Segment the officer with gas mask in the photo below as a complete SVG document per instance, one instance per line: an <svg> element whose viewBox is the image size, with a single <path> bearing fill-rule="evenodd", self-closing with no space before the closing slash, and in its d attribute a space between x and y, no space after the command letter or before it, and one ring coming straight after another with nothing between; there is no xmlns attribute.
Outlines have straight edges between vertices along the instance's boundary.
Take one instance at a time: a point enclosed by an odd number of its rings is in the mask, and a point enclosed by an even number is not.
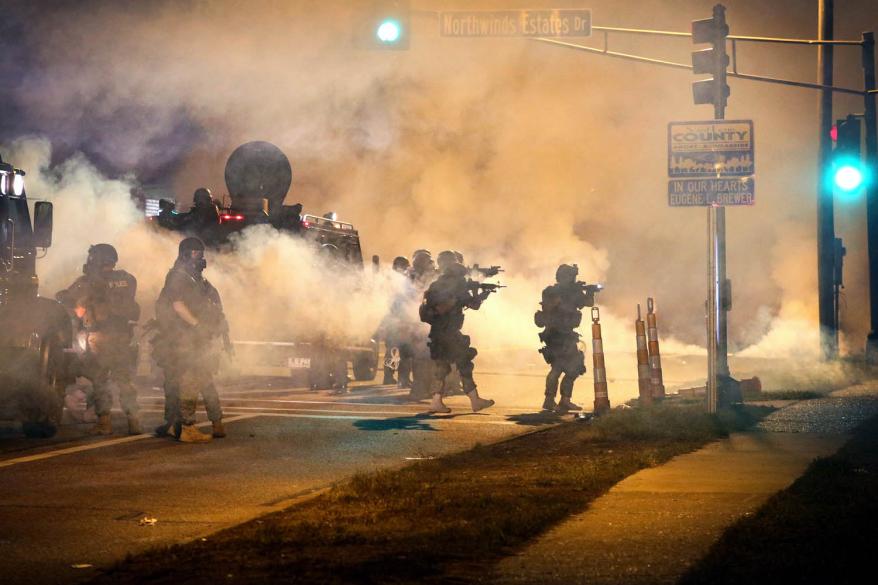
<svg viewBox="0 0 878 585"><path fill-rule="evenodd" d="M457 253L451 251L444 251L438 255L438 264L441 275L426 291L419 312L421 320L430 325L429 344L431 357L434 362L434 378L431 387L432 400L429 411L433 413L447 413L451 411L443 402L447 384L446 379L451 372L453 364L457 367L466 395L470 398L472 410L476 412L493 405L494 400L480 398L473 376L473 360L478 353L470 344L470 338L461 332L464 321L464 309L478 310L484 300L488 298L491 290L479 290L467 277L469 270L458 261Z"/></svg>
<svg viewBox="0 0 878 585"><path fill-rule="evenodd" d="M156 316L159 331L153 342L154 356L165 374L166 422L157 430L157 434L165 434L171 427L180 442L205 442L225 436L220 403L213 376L219 365L219 354L215 345L221 339L229 348L227 323L218 291L201 275L207 265L204 255L205 245L197 238L191 237L180 241L177 259L168 274L156 304ZM209 419L213 424L212 435L203 434L194 427L198 394L203 398Z"/></svg>
<svg viewBox="0 0 878 585"><path fill-rule="evenodd" d="M581 309L586 306L594 306L594 291L600 289L593 285L587 285L583 282L577 281L578 265L561 264L556 271L556 283L545 288L542 293L541 309L535 313L534 319L536 326L545 328L538 336L545 346L539 350L550 367L546 380L543 410L564 413L581 410L581 407L572 402L572 396L575 380L586 371L584 352L579 349L580 334L575 331L580 324L582 317ZM555 401L560 381L560 400L557 405Z"/></svg>
<svg viewBox="0 0 878 585"><path fill-rule="evenodd" d="M137 393L132 381L136 366L137 348L133 341L133 328L140 316L140 308L136 300L137 279L128 272L115 268L118 258L117 250L110 244L100 243L89 247L87 260L82 269L83 273L70 287L57 293L56 299L71 311L80 324L86 340L85 351L81 361L81 374L93 383L93 393L91 397L98 419L90 434L108 435L113 433L110 416L113 397L108 384L113 381L119 389L121 407L127 418L129 434L136 435L142 432L138 414Z"/></svg>

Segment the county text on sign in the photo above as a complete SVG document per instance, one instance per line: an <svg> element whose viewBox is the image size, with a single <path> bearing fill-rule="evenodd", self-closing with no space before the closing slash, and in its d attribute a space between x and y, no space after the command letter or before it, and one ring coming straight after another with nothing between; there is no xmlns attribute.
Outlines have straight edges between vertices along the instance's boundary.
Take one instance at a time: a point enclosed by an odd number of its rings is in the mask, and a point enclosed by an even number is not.
<svg viewBox="0 0 878 585"><path fill-rule="evenodd" d="M442 36L459 37L559 37L572 36L585 37L591 35L591 11L587 9L558 10L514 10L492 11L464 11L442 12L440 16L440 31Z"/></svg>
<svg viewBox="0 0 878 585"><path fill-rule="evenodd" d="M741 177L753 175L755 171L753 132L753 124L751 120L718 120L698 122L673 122L668 125L668 177Z"/></svg>
<svg viewBox="0 0 878 585"><path fill-rule="evenodd" d="M753 205L755 201L755 192L754 179L749 178L703 179L671 179L668 184L668 200L669 206L716 206Z"/></svg>

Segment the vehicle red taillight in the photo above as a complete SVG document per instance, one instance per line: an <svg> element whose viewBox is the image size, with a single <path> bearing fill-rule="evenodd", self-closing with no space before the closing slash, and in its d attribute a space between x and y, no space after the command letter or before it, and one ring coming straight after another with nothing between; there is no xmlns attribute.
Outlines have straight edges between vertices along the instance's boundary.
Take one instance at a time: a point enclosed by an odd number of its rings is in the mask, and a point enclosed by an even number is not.
<svg viewBox="0 0 878 585"><path fill-rule="evenodd" d="M228 222L233 221L242 221L245 219L243 215L239 214L220 214L220 223Z"/></svg>

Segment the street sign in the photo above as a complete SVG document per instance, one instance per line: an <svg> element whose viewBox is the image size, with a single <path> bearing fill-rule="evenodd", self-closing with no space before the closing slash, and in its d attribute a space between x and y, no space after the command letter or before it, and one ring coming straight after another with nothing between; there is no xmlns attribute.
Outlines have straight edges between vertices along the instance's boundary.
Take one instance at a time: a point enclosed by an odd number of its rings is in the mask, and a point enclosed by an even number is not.
<svg viewBox="0 0 878 585"><path fill-rule="evenodd" d="M450 37L587 37L591 35L591 9L556 9L554 10L511 10L489 11L453 11L440 13L440 35Z"/></svg>
<svg viewBox="0 0 878 585"><path fill-rule="evenodd" d="M731 177L727 178L700 178L670 179L668 185L668 204L672 207L705 206L730 206L753 205L755 201L755 180L751 177L744 177L738 178Z"/></svg>
<svg viewBox="0 0 878 585"><path fill-rule="evenodd" d="M755 171L753 128L752 120L716 120L699 122L671 122L668 126L668 177L743 177L752 176Z"/></svg>

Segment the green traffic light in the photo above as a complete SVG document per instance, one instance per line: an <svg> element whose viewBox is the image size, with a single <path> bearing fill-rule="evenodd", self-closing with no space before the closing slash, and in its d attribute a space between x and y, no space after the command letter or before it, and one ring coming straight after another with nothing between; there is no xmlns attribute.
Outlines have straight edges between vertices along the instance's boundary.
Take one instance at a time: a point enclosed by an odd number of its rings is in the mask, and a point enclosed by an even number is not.
<svg viewBox="0 0 878 585"><path fill-rule="evenodd" d="M387 44L397 43L402 35L402 28L399 22L393 19L385 19L377 26L375 34L377 39L382 43Z"/></svg>
<svg viewBox="0 0 878 585"><path fill-rule="evenodd" d="M854 165L846 164L836 169L834 176L834 184L842 191L848 193L855 191L863 185L864 178L861 169Z"/></svg>

